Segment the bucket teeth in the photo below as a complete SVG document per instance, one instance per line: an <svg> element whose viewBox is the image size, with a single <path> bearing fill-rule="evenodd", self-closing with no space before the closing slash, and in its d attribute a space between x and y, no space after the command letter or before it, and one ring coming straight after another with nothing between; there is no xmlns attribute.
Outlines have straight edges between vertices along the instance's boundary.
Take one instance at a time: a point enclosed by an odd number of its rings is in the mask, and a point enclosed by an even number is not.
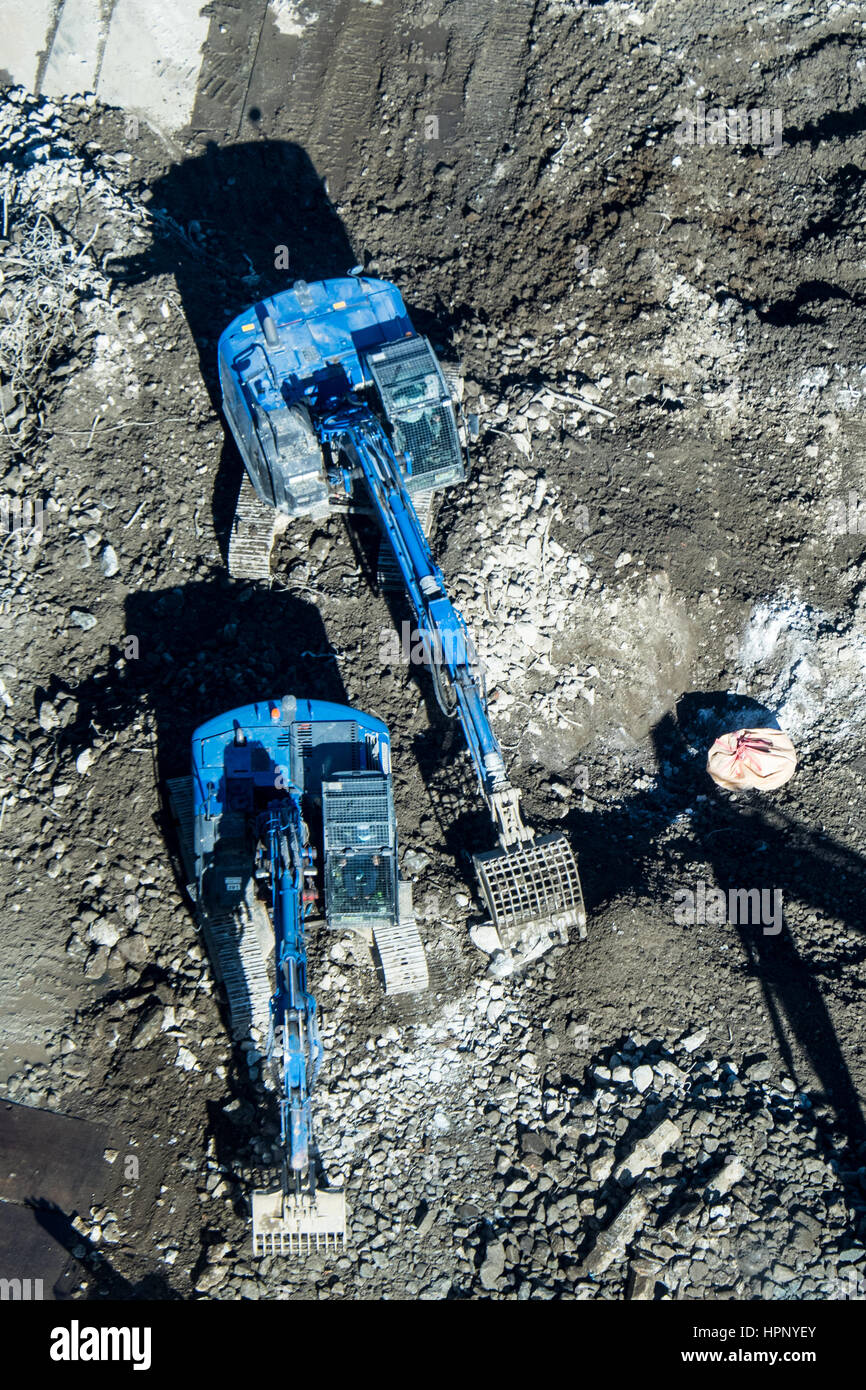
<svg viewBox="0 0 866 1390"><path fill-rule="evenodd" d="M273 1255L303 1256L316 1251L341 1253L345 1247L346 1231L345 1195L342 1191L330 1192L317 1191L314 1195L292 1196L278 1190L273 1192L256 1191L252 1194L253 1254L257 1256Z"/></svg>
<svg viewBox="0 0 866 1390"><path fill-rule="evenodd" d="M586 937L586 917L577 865L566 835L555 833L518 844L506 850L498 849L474 856L473 860L490 917L503 945L520 964L534 959L555 945L567 943L570 929L576 929L580 938Z"/></svg>

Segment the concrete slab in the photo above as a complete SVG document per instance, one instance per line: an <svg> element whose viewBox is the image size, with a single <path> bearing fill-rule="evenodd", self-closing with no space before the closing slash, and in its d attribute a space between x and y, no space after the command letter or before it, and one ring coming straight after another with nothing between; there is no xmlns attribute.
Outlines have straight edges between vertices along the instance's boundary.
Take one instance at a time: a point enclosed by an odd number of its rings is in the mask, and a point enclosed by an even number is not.
<svg viewBox="0 0 866 1390"><path fill-rule="evenodd" d="M3 39L0 51L0 75L6 72L13 83L23 85L32 91L36 81L41 54L44 49L54 7L52 0L5 0L3 8Z"/></svg>
<svg viewBox="0 0 866 1390"><path fill-rule="evenodd" d="M189 122L194 103L202 57L201 50L209 29L209 18L201 16L202 0L174 0L170 6L155 5L152 0L118 0L111 17L96 90L100 100L141 114L167 133L176 132Z"/></svg>
<svg viewBox="0 0 866 1390"><path fill-rule="evenodd" d="M54 97L94 91L103 36L100 0L65 0L45 67L40 89L47 95Z"/></svg>
<svg viewBox="0 0 866 1390"><path fill-rule="evenodd" d="M115 1187L117 1180L103 1156L109 1145L109 1133L102 1125L5 1101L0 1103L0 1198L17 1202L46 1199L67 1211L86 1209L96 1200L104 1198L107 1187Z"/></svg>
<svg viewBox="0 0 866 1390"><path fill-rule="evenodd" d="M98 0L7 0L3 12L4 29L0 68L13 82L52 97L95 91L102 101L138 114L169 135L188 125L194 105L202 61L202 49L211 22L201 14L204 0L175 0L168 6L157 0L117 0L109 15Z"/></svg>

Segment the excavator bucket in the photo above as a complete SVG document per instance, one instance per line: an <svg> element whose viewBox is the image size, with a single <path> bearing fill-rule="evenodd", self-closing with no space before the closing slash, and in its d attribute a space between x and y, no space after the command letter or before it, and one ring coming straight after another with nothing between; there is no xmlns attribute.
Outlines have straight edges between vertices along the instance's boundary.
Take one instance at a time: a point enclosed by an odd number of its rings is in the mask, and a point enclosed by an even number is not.
<svg viewBox="0 0 866 1390"><path fill-rule="evenodd" d="M346 1212L345 1195L342 1191L328 1192L318 1191L313 1195L288 1195L279 1189L273 1192L255 1191L252 1196L253 1254L257 1256L274 1255L303 1256L314 1251L341 1253L345 1246L346 1232Z"/></svg>
<svg viewBox="0 0 866 1390"><path fill-rule="evenodd" d="M524 841L506 849L496 849L472 857L492 923L499 935L503 948L511 953L517 964L524 964L538 957L553 946L567 942L569 929L576 928L581 939L586 937L586 916L577 865L568 839L560 832Z"/></svg>

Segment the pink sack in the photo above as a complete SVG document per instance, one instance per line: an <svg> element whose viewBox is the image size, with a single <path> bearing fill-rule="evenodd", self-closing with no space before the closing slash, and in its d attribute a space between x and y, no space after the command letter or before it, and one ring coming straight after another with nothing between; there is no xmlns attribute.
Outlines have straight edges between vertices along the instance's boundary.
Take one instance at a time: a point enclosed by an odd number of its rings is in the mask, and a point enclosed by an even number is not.
<svg viewBox="0 0 866 1390"><path fill-rule="evenodd" d="M780 787L792 777L797 763L795 748L787 735L776 729L743 729L723 735L715 741L708 754L707 772L717 784L732 790L755 787L765 790Z"/></svg>

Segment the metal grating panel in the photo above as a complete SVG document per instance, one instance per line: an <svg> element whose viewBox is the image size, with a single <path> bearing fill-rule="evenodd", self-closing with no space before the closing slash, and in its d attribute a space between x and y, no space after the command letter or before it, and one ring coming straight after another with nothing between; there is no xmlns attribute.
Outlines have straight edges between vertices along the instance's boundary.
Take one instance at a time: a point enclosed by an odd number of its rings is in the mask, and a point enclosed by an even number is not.
<svg viewBox="0 0 866 1390"><path fill-rule="evenodd" d="M565 835L555 834L518 845L507 851L493 851L473 858L492 921L504 940L522 927L547 925L551 933L564 942L568 940L568 927L577 926L583 936L584 909L577 865L570 845Z"/></svg>
<svg viewBox="0 0 866 1390"><path fill-rule="evenodd" d="M387 417L393 428L395 450L411 455L411 472L405 481L409 492L443 486L464 479L464 463L449 389L427 339L421 336L390 343L368 357L367 364L381 396Z"/></svg>
<svg viewBox="0 0 866 1390"><path fill-rule="evenodd" d="M359 777L344 777L337 781L322 782L325 853L349 849L389 848L393 845L394 815L388 779L377 774L365 775Z"/></svg>
<svg viewBox="0 0 866 1390"><path fill-rule="evenodd" d="M327 915L330 922L335 925L345 918L362 919L387 918L392 921L395 884L393 857L386 852L377 855L352 852L345 854L336 853L329 857L326 878Z"/></svg>
<svg viewBox="0 0 866 1390"><path fill-rule="evenodd" d="M389 778L379 773L352 773L322 783L327 917L331 925L386 918L393 921L396 916L396 826Z"/></svg>
<svg viewBox="0 0 866 1390"><path fill-rule="evenodd" d="M443 394L443 380L438 364L427 339L418 335L388 344L368 356L367 363L384 400L387 393L388 404L398 409L439 400Z"/></svg>
<svg viewBox="0 0 866 1390"><path fill-rule="evenodd" d="M397 414L391 416L396 451L411 455L412 471L405 481L410 493L416 488L429 488L462 479L463 471L459 439L450 404L427 407L413 418Z"/></svg>

